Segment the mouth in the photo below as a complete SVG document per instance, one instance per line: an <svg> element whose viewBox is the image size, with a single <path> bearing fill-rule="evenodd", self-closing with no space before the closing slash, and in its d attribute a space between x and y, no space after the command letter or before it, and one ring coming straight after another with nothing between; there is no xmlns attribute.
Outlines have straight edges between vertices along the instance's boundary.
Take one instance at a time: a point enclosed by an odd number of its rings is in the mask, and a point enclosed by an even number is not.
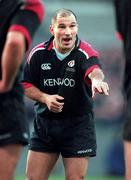
<svg viewBox="0 0 131 180"><path fill-rule="evenodd" d="M72 39L71 37L65 37L67 38L63 38L62 41L65 43L63 44L69 45L67 44L71 43Z"/></svg>

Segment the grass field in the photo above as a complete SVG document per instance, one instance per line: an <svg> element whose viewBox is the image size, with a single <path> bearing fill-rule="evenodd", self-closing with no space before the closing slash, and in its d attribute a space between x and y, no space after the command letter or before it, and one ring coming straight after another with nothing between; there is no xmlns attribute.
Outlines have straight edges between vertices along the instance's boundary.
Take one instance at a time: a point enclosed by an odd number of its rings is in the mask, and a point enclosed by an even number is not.
<svg viewBox="0 0 131 180"><path fill-rule="evenodd" d="M93 177L88 177L84 180L124 180L124 178L122 177L105 177L107 176L103 177L95 177L91 176ZM64 180L64 177L60 176L53 176L48 179L50 180ZM16 180L25 180L25 177L24 177L19 176L14 179Z"/></svg>

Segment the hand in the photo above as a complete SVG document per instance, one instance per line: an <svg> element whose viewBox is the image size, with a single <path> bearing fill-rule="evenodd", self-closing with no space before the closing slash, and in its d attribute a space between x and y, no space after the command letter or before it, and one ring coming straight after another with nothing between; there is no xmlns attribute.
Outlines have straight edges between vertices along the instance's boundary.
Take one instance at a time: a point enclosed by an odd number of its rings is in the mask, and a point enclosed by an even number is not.
<svg viewBox="0 0 131 180"><path fill-rule="evenodd" d="M109 95L108 90L109 92L109 87L107 83L101 80L97 79L94 78L92 81L92 97L94 97L96 93L105 94L105 95Z"/></svg>
<svg viewBox="0 0 131 180"><path fill-rule="evenodd" d="M64 102L60 102L64 100L65 99L61 96L57 95L46 95L45 102L48 108L51 112L58 113L62 112L63 106L64 106Z"/></svg>

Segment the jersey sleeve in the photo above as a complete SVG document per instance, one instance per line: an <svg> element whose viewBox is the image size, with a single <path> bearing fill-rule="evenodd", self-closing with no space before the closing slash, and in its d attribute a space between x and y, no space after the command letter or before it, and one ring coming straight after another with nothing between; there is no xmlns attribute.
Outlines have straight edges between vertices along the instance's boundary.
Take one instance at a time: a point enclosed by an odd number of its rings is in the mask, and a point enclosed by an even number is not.
<svg viewBox="0 0 131 180"><path fill-rule="evenodd" d="M26 0L23 6L18 10L16 14L12 20L11 25L9 29L9 31L18 31L23 33L25 37L26 41L26 50L28 50L33 38L36 31L42 22L45 13L44 4L39 0Z"/></svg>
<svg viewBox="0 0 131 180"><path fill-rule="evenodd" d="M92 71L93 71L94 68L102 68L102 65L99 58L100 56L98 52L89 44L85 42L81 42L80 49L79 49L81 52L81 70L83 75L84 81L86 78L86 82L87 80L90 84L90 79L88 78L88 74Z"/></svg>
<svg viewBox="0 0 131 180"><path fill-rule="evenodd" d="M33 54L30 59L29 58L25 64L23 72L22 80L22 84L24 88L27 88L33 85L38 87L39 85L39 81L37 77L39 77L39 71L40 73L39 69L38 60L38 56L37 52Z"/></svg>
<svg viewBox="0 0 131 180"><path fill-rule="evenodd" d="M102 68L102 64L101 64L99 59L98 58L93 56L93 57L88 58L88 60L85 59L85 61L83 61L82 65L82 69L84 73L85 77L89 75L88 74L92 71L94 70L92 69L98 68Z"/></svg>

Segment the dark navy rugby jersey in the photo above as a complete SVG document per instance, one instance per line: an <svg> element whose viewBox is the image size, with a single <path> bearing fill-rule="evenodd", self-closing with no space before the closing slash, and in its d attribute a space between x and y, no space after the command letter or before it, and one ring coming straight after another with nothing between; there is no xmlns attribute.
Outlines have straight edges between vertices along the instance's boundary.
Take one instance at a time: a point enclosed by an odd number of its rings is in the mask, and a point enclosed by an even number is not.
<svg viewBox="0 0 131 180"><path fill-rule="evenodd" d="M54 115L58 116L64 114L72 115L79 114L84 114L89 111L92 111L93 104L91 88L91 83L87 76L95 67L101 67L100 63L98 59L98 53L87 43L78 39L77 39L75 47L67 57L61 61L57 57L54 49L53 48L53 36L48 42L40 44L33 49L30 54L27 62L25 66L23 78L23 85L27 88L32 84L38 88L42 91L48 94L58 94L64 97L64 107L62 112ZM46 106L37 102L35 105L37 113L47 114L53 115L54 113L50 112ZM85 81L86 78L86 83Z"/></svg>

